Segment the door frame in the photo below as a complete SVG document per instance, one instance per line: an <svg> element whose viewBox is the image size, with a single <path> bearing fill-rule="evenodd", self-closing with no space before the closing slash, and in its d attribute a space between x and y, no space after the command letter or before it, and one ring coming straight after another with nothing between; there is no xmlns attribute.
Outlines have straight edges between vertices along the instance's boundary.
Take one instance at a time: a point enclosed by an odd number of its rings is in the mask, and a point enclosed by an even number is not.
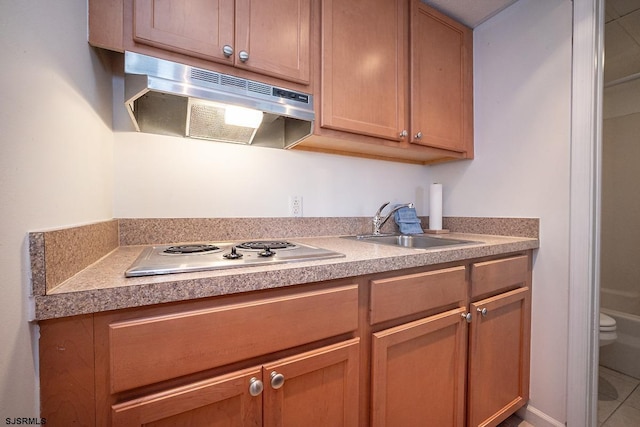
<svg viewBox="0 0 640 427"><path fill-rule="evenodd" d="M597 400L599 347L598 340L599 327L600 249L602 106L604 56L604 0L575 0L573 4L573 46L570 199L569 321L567 373L567 426L572 427L597 425Z"/></svg>

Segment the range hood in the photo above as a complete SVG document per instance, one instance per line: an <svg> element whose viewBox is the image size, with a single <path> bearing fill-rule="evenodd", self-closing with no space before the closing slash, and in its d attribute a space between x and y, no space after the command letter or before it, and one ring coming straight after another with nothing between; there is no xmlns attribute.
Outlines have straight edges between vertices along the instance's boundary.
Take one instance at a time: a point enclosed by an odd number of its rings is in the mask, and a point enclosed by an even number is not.
<svg viewBox="0 0 640 427"><path fill-rule="evenodd" d="M124 64L125 70L125 102L130 116L137 130L141 132L194 138L280 148L290 148L311 134L314 117L313 100L311 95L259 82L181 64L131 52L125 52ZM234 113L239 122L233 120Z"/></svg>

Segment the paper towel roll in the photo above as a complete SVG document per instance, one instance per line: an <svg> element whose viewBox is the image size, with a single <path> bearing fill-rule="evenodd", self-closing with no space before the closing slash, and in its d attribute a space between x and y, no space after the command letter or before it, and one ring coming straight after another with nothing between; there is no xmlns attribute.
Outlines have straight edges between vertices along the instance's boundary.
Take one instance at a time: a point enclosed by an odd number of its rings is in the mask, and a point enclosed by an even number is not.
<svg viewBox="0 0 640 427"><path fill-rule="evenodd" d="M429 219L429 230L442 230L442 184L437 183L433 183L430 187L430 196Z"/></svg>

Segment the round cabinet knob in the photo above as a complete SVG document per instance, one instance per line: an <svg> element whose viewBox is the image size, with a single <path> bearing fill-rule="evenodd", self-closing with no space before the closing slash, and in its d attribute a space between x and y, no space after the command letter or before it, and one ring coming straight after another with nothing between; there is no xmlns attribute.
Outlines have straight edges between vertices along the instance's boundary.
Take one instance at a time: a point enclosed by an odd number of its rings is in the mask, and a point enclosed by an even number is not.
<svg viewBox="0 0 640 427"><path fill-rule="evenodd" d="M245 62L249 59L249 53L243 50L244 51L240 51L238 56L239 56L240 61L244 63Z"/></svg>
<svg viewBox="0 0 640 427"><path fill-rule="evenodd" d="M234 52L232 47L229 45L224 45L222 50L225 57L230 58L233 53Z"/></svg>
<svg viewBox="0 0 640 427"><path fill-rule="evenodd" d="M461 316L467 323L470 323L472 320L472 314L470 313L462 313Z"/></svg>
<svg viewBox="0 0 640 427"><path fill-rule="evenodd" d="M408 134L407 130L403 130L399 133L399 137L401 138L405 138L409 135Z"/></svg>
<svg viewBox="0 0 640 427"><path fill-rule="evenodd" d="M284 384L285 380L284 375L280 374L275 371L273 371L270 376L271 376L271 381L270 383L273 389L277 389L281 388Z"/></svg>
<svg viewBox="0 0 640 427"><path fill-rule="evenodd" d="M478 312L484 317L486 316L488 312L487 308L477 308L477 312Z"/></svg>
<svg viewBox="0 0 640 427"><path fill-rule="evenodd" d="M419 139L418 140L422 138L422 132L418 131L415 135L415 139Z"/></svg>
<svg viewBox="0 0 640 427"><path fill-rule="evenodd" d="M263 382L256 378L257 377L252 377L249 382L250 384L249 388L249 392L253 397L260 395L264 389Z"/></svg>

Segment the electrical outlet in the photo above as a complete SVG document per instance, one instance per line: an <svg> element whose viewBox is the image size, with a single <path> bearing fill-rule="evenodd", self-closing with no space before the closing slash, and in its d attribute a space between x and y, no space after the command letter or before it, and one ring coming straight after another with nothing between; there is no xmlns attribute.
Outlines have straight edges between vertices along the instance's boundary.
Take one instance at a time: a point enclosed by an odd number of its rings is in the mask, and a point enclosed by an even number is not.
<svg viewBox="0 0 640 427"><path fill-rule="evenodd" d="M302 217L303 215L303 200L302 196L290 196L289 199L289 210L290 216L295 217Z"/></svg>

